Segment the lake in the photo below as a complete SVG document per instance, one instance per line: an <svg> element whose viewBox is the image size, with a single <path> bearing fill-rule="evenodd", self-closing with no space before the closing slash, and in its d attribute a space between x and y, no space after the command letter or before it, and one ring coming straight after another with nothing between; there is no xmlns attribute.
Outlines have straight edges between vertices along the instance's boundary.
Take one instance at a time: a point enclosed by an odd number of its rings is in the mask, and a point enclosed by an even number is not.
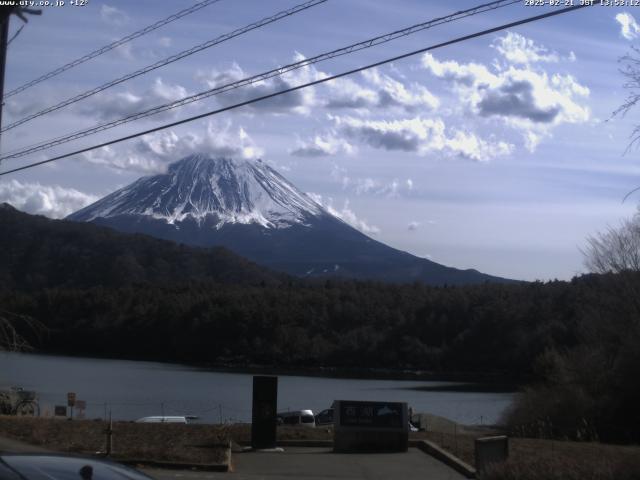
<svg viewBox="0 0 640 480"><path fill-rule="evenodd" d="M203 423L217 423L221 420L247 422L251 419L252 374L230 373L174 364L121 360L70 357L4 352L0 352L0 388L4 389L14 385L37 392L42 413L53 411L53 405L66 405L67 392L75 392L78 399L87 401L86 418L102 418L110 411L115 420L130 420L153 415L197 415ZM446 382L430 382L415 380L384 380L329 378L286 375L279 375L278 411L311 409L316 413L331 406L334 399L404 401L416 412L426 412L445 417L464 424L494 424L513 399L512 393L429 391L414 390L418 387L452 385Z"/></svg>

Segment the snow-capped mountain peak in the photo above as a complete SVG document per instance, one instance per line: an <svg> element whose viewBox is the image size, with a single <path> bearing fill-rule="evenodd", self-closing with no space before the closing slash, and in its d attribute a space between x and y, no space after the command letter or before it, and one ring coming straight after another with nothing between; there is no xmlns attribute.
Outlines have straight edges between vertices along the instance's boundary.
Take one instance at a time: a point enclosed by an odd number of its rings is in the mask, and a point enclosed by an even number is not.
<svg viewBox="0 0 640 480"><path fill-rule="evenodd" d="M166 173L142 178L70 216L70 220L87 221L124 215L142 215L174 224L191 218L199 223L210 218L218 229L227 224L257 224L267 228L285 228L294 224L304 224L309 217L327 214L323 208L307 195L299 190L266 163L259 160L234 160L226 158L213 158L203 155L192 155L170 165Z"/></svg>

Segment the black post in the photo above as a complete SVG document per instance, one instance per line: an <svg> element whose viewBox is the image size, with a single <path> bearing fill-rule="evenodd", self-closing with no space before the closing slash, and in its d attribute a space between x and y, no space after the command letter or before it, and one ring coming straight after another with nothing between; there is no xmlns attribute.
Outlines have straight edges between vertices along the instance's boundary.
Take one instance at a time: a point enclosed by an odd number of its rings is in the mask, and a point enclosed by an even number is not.
<svg viewBox="0 0 640 480"><path fill-rule="evenodd" d="M10 19L10 15L9 11L4 11L3 14L2 24L0 34L0 129L2 126L2 112L4 104L3 95L4 97L4 88L5 70L9 27Z"/></svg>
<svg viewBox="0 0 640 480"><path fill-rule="evenodd" d="M255 449L267 449L276 447L277 407L277 382L278 378L275 376L253 376L253 383L252 423L251 434L251 446Z"/></svg>

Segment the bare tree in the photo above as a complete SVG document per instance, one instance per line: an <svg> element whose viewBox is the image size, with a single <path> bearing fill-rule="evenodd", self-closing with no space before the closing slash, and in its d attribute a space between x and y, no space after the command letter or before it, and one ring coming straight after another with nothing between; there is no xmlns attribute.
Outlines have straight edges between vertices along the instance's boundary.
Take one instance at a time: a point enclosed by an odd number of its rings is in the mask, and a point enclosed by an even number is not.
<svg viewBox="0 0 640 480"><path fill-rule="evenodd" d="M587 246L583 252L585 259L585 265L589 271L596 273L612 273L635 272L640 271L640 210L630 219L625 220L616 228L611 227L606 231L587 238Z"/></svg>
<svg viewBox="0 0 640 480"><path fill-rule="evenodd" d="M620 115L624 116L635 106L640 102L640 47L632 46L632 52L620 58L619 61L622 65L620 71L626 79L623 87L629 91L624 103L613 112L612 117ZM640 125L635 127L631 135L631 141L628 148L640 140Z"/></svg>
<svg viewBox="0 0 640 480"><path fill-rule="evenodd" d="M25 351L32 350L32 346L22 332L27 331L39 337L46 331L46 327L40 322L23 315L19 315L6 311L0 310L0 351L4 350L13 351Z"/></svg>

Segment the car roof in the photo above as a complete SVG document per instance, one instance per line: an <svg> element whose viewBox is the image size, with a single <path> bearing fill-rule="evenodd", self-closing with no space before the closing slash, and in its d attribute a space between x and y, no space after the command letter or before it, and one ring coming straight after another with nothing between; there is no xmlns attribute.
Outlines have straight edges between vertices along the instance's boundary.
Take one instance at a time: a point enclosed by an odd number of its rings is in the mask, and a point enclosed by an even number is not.
<svg viewBox="0 0 640 480"><path fill-rule="evenodd" d="M90 467L93 473L92 477L107 480L148 480L152 478L137 470L111 461L86 456L49 453L1 453L0 458L0 466L18 474L20 479L35 480L56 480L81 479L80 472L82 468ZM0 473L4 473L1 468Z"/></svg>
<svg viewBox="0 0 640 480"><path fill-rule="evenodd" d="M277 413L277 417L278 416L284 417L289 416L312 415L314 415L313 414L312 410L306 409L307 410L290 411Z"/></svg>

